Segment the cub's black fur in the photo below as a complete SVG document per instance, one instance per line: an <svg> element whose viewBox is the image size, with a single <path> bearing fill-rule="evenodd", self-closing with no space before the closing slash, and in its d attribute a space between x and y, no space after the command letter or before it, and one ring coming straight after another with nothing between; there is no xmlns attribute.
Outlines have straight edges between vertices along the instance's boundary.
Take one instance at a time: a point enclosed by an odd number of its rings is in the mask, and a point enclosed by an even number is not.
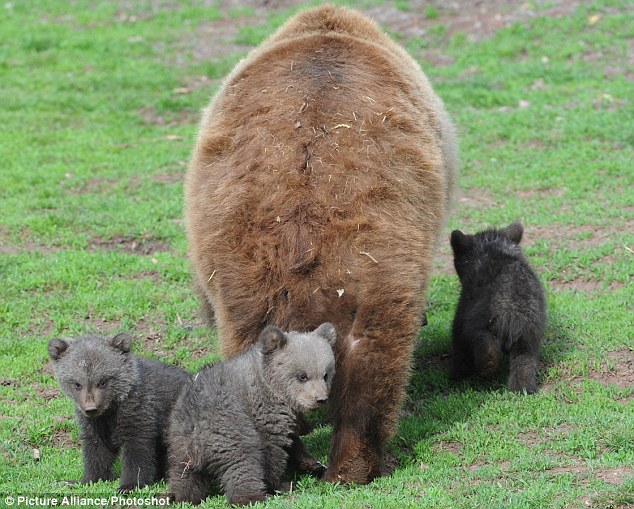
<svg viewBox="0 0 634 509"><path fill-rule="evenodd" d="M454 379L461 379L473 374L487 376L497 371L503 353L510 355L510 373L507 387L512 391L532 393L537 391L537 373L538 355L545 327L546 317L544 292L539 280L533 271L519 246L523 233L523 226L514 222L505 228L488 230L467 236L457 229L451 233L451 244L454 254L454 264L462 285L462 289L453 323Z"/></svg>
<svg viewBox="0 0 634 509"><path fill-rule="evenodd" d="M75 403L76 416L79 423L84 465L83 483L114 479L112 468L118 453L122 449L122 468L119 491L123 492L147 485L163 477L167 467L166 447L164 437L168 415L182 388L191 376L178 368L154 361L138 358L129 353L132 338L124 333L107 338L96 336L86 336L73 340L51 339L48 345L48 352L61 388Z"/></svg>

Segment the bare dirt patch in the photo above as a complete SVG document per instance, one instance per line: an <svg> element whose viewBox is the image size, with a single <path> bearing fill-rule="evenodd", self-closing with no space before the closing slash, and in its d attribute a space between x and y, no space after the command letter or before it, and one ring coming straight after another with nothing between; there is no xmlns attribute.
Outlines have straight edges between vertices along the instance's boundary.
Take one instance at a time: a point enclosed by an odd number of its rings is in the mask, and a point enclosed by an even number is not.
<svg viewBox="0 0 634 509"><path fill-rule="evenodd" d="M9 233L8 228L0 224L0 254L15 254L14 247L9 245Z"/></svg>
<svg viewBox="0 0 634 509"><path fill-rule="evenodd" d="M560 467L556 467L546 470L547 473L556 476L566 475L566 474L581 478L581 482L585 484L593 478L595 478L605 483L616 485L622 485L628 477L634 476L634 469L626 467L604 468L592 468L575 459L570 466Z"/></svg>
<svg viewBox="0 0 634 509"><path fill-rule="evenodd" d="M55 376L54 369L51 361L49 359L44 365L38 372L41 373L46 374L52 377L53 379Z"/></svg>
<svg viewBox="0 0 634 509"><path fill-rule="evenodd" d="M47 245L39 244L30 240L32 237L30 229L27 227L21 229L17 239L12 239L8 229L4 226L0 226L0 254L7 255L16 255L24 252L46 254L57 252L59 247L52 245Z"/></svg>
<svg viewBox="0 0 634 509"><path fill-rule="evenodd" d="M570 376L559 377L559 382L563 378L569 386L575 388L576 392L582 391L582 382L585 380L594 380L606 386L615 386L621 389L634 389L634 351L629 349L623 349L607 353L601 363L599 370L591 369L585 377L568 375ZM545 383L540 388L545 392L551 391L557 380ZM626 404L633 397L634 392L630 392L629 396L619 401Z"/></svg>
<svg viewBox="0 0 634 509"><path fill-rule="evenodd" d="M166 356L166 352L163 348L163 335L161 331L156 329L156 327L151 327L141 332L137 326L136 331L137 336L142 337L141 341L144 343L144 351L149 351L160 357Z"/></svg>
<svg viewBox="0 0 634 509"><path fill-rule="evenodd" d="M511 465L511 461L504 461L498 464L494 464L485 462L478 461L478 462L468 465L467 468L470 472L474 472L480 469L480 468L491 467L499 468L504 471L508 470Z"/></svg>
<svg viewBox="0 0 634 509"><path fill-rule="evenodd" d="M434 445L434 450L448 452L455 455L460 455L463 449L463 444L456 442L441 442Z"/></svg>
<svg viewBox="0 0 634 509"><path fill-rule="evenodd" d="M540 432L531 431L519 432L517 435L517 440L522 444L532 447L543 444L547 444L550 442L559 440L571 431L571 427L567 423L562 423L554 427L543 428L538 431Z"/></svg>
<svg viewBox="0 0 634 509"><path fill-rule="evenodd" d="M52 435L50 440L53 447L58 448L66 448L77 447L80 443L77 441L72 439L72 433L67 430L56 430Z"/></svg>
<svg viewBox="0 0 634 509"><path fill-rule="evenodd" d="M252 46L236 43L235 40L238 34L240 26L254 26L262 24L264 20L256 16L243 16L236 20L232 20L228 18L206 22L198 26L193 32L190 39L184 41L185 46L190 48L191 56L197 61L213 61L225 58L227 54L236 53L245 53L252 49ZM199 79L187 84L193 88L204 85L203 81Z"/></svg>
<svg viewBox="0 0 634 509"><path fill-rule="evenodd" d="M4 243L0 243L0 254L7 255L15 255L26 249L15 246Z"/></svg>
<svg viewBox="0 0 634 509"><path fill-rule="evenodd" d="M576 249L586 249L607 244L612 244L615 248L622 247L615 242L615 238L624 231L634 231L634 220L628 219L614 224L600 225L585 225L581 226L571 225L562 225L534 226L524 232L523 244L527 246L531 246L538 242L544 242L550 245L567 248L571 250ZM627 255L624 249L622 255Z"/></svg>
<svg viewBox="0 0 634 509"><path fill-rule="evenodd" d="M515 194L518 198L525 200L530 199L537 197L555 197L559 198L565 195L565 189L561 188L551 188L549 189L529 189L516 191Z"/></svg>
<svg viewBox="0 0 634 509"><path fill-rule="evenodd" d="M456 206L460 207L464 206L474 208L486 208L495 205L495 200L487 191L477 188L470 189L460 190L456 192Z"/></svg>
<svg viewBox="0 0 634 509"><path fill-rule="evenodd" d="M608 353L602 363L602 367L601 371L590 371L589 378L597 381L604 385L614 385L620 388L634 388L634 351L625 349Z"/></svg>
<svg viewBox="0 0 634 509"><path fill-rule="evenodd" d="M75 194L79 195L88 194L97 194L110 191L116 187L119 183L119 179L110 179L102 177L95 177L84 181L80 183L74 184L72 180L73 176L71 173L68 173L65 181L61 182L66 187L65 191L69 194Z"/></svg>
<svg viewBox="0 0 634 509"><path fill-rule="evenodd" d="M594 475L600 480L604 482L612 484L619 485L623 484L626 478L634 476L634 470L630 468L620 467L618 468L610 468L598 469L594 471Z"/></svg>
<svg viewBox="0 0 634 509"><path fill-rule="evenodd" d="M226 12L233 8L243 8L247 7L253 10L256 16L263 16L267 13L273 10L278 10L287 9L302 4L302 0L220 0L219 4L219 10L222 12Z"/></svg>
<svg viewBox="0 0 634 509"><path fill-rule="evenodd" d="M59 389L55 388L42 388L44 389L40 389L36 390L36 396L40 398L42 398L47 402L51 400L60 396L60 392Z"/></svg>
<svg viewBox="0 0 634 509"><path fill-rule="evenodd" d="M132 254L139 254L148 255L160 252L170 252L170 246L168 242L154 237L136 237L129 235L120 235L107 239L95 238L90 243L92 250L96 250L105 251L114 250Z"/></svg>
<svg viewBox="0 0 634 509"><path fill-rule="evenodd" d="M166 321L154 318L149 324L145 319L139 320L135 325L133 333L134 337L138 338L138 342L144 344L142 351L150 352L162 359L169 357L165 347L164 333L166 326ZM183 346L188 348L188 358L195 359L201 358L208 354L212 349L210 346L200 346L200 344L195 345L187 338L180 340L178 345ZM177 314L177 324L188 332L192 331L193 329L206 326L203 321L199 316L194 317L192 321L184 320ZM174 359L173 364L180 365L179 359Z"/></svg>
<svg viewBox="0 0 634 509"><path fill-rule="evenodd" d="M120 179L97 177L74 183L71 175L68 180L64 182L65 192L70 195L103 194L115 192L122 192L121 187L122 184ZM177 183L183 180L184 170L187 164L187 161L178 161L177 163L166 168L161 168L162 171L174 169L174 173L150 174L149 176L153 181L166 184L172 184ZM128 182L124 192L129 194L133 192L146 182L148 175L144 173L143 177L137 176L133 176ZM165 142L181 142L185 141L184 137L176 135L166 135L159 138L147 139L145 141L156 143ZM186 121L189 123L195 123L195 121ZM132 145L126 145L125 149ZM177 170L182 169L182 173Z"/></svg>
<svg viewBox="0 0 634 509"><path fill-rule="evenodd" d="M173 184L182 183L184 178L184 173L166 173L164 174L158 174L151 177L153 181L169 185ZM186 166L186 162L181 160L180 164L183 168Z"/></svg>
<svg viewBox="0 0 634 509"><path fill-rule="evenodd" d="M536 432L532 431L527 432L520 432L517 436L517 440L521 443L528 446L533 446L538 444L542 442L542 441Z"/></svg>
<svg viewBox="0 0 634 509"><path fill-rule="evenodd" d="M466 34L472 42L489 37L499 29L508 27L517 22L523 23L538 16L563 17L573 12L582 2L578 0L562 0L551 2L547 9L536 10L534 6L542 4L542 2L533 3L529 2L520 3L507 0L494 0L480 1L462 0L446 1L442 0L424 1L417 0L408 2L408 9L404 11L387 2L380 6L367 9L363 11L384 27L407 37L424 36L428 30L434 26L441 24L445 27L445 32L449 37L459 32ZM434 7L438 14L430 19L425 13L428 7Z"/></svg>
<svg viewBox="0 0 634 509"><path fill-rule="evenodd" d="M182 125L190 125L195 124L199 119L199 111L181 110L167 114L161 114L154 108L146 107L138 110L138 113L146 124L159 126L174 127ZM189 93L198 87L202 87L209 84L210 80L206 76L193 81L185 87L178 88L173 92L176 94L182 94Z"/></svg>
<svg viewBox="0 0 634 509"><path fill-rule="evenodd" d="M602 288L602 282L594 280L589 280L582 278L576 278L571 280L564 280L556 279L548 281L548 286L554 290L571 290L583 292L593 292Z"/></svg>

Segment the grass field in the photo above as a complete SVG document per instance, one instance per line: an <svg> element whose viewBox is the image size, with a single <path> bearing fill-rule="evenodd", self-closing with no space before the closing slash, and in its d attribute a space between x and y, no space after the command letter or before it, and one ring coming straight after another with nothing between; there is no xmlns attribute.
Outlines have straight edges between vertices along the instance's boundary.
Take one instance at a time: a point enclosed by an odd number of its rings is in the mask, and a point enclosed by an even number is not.
<svg viewBox="0 0 634 509"><path fill-rule="evenodd" d="M549 323L542 353L539 394L527 397L506 392L504 374L494 381L453 384L448 381L450 326L459 290L447 240L443 245L429 290L428 325L420 330L413 374L399 429L388 449L393 473L366 486L335 486L310 478L294 479L294 492L273 497L265 507L330 508L634 508L634 5L629 0L493 2L399 2L359 1L346 3L371 15L419 60L460 129L462 163L458 197L447 228L468 231L521 219L526 229L525 248L547 291ZM298 9L294 1L178 3L174 0L67 2L14 0L0 4L0 430L0 507L8 495L113 495L117 483L68 487L62 481L81 477L81 457L71 402L60 394L47 362L46 343L51 337L127 330L137 338L135 352L195 369L219 357L214 330L202 327L191 286L182 221L182 184L201 109L237 60ZM331 429L324 423L305 439L310 450L325 462ZM165 494L164 482L137 492L144 496ZM205 501L204 507L224 507L223 496Z"/></svg>

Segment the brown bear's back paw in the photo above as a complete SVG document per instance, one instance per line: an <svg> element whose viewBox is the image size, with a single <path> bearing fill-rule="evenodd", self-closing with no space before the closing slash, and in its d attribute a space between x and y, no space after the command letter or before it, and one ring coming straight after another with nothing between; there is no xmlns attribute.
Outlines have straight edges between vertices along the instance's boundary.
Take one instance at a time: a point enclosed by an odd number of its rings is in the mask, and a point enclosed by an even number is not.
<svg viewBox="0 0 634 509"><path fill-rule="evenodd" d="M381 463L379 458L368 458L360 456L356 456L342 461L337 464L330 464L325 473L323 479L329 482L338 483L346 483L367 484L377 477L381 477Z"/></svg>

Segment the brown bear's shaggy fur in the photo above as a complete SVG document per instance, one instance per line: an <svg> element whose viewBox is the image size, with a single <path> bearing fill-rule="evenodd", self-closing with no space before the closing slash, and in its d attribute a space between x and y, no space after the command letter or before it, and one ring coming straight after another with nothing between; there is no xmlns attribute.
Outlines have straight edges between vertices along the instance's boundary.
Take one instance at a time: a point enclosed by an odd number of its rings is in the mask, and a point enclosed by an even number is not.
<svg viewBox="0 0 634 509"><path fill-rule="evenodd" d="M298 14L236 66L205 111L186 181L186 226L195 279L209 315L214 314L224 354L236 354L255 342L264 325L273 324L286 329L311 330L328 320L337 327L337 375L332 389L334 432L326 480L365 483L380 474L383 446L395 427L408 379L413 342L420 326L429 271L450 198L457 161L454 131L443 106L418 65L370 20L346 8L324 6Z"/></svg>

